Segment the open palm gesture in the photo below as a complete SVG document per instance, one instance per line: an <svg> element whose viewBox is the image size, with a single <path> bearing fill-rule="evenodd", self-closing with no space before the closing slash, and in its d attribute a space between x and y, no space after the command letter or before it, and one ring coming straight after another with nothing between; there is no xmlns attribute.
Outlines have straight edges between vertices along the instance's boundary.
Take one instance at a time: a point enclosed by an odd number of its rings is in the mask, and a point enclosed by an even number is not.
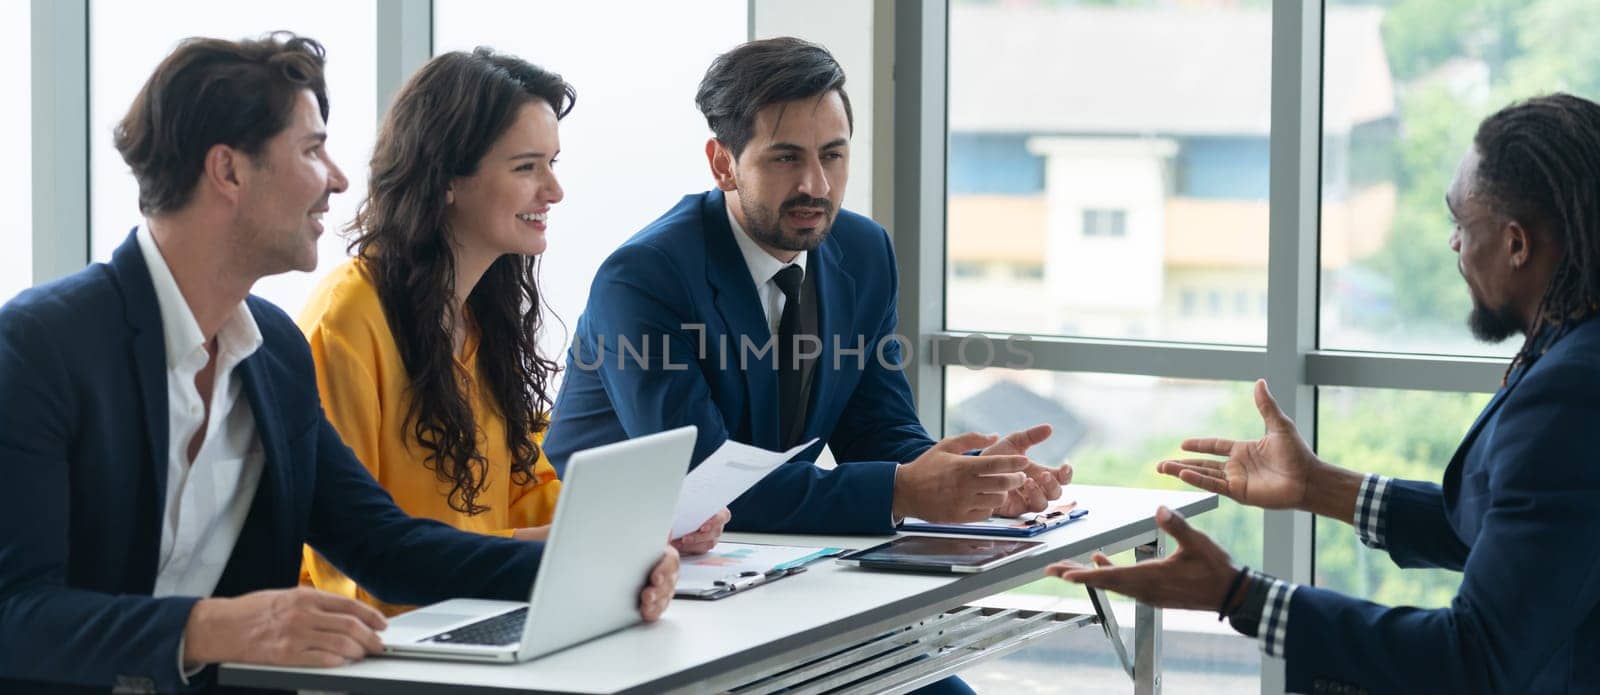
<svg viewBox="0 0 1600 695"><path fill-rule="evenodd" d="M1204 459L1184 459L1163 461L1157 465L1158 472L1176 477L1190 485L1228 497L1240 503L1270 509L1302 508L1307 498L1308 482L1314 470L1321 462L1299 434L1294 424L1281 410L1271 395L1264 380L1256 380L1254 392L1255 403L1266 426L1266 436L1252 441L1206 438L1187 439L1180 445L1184 451L1226 457L1226 460Z"/></svg>

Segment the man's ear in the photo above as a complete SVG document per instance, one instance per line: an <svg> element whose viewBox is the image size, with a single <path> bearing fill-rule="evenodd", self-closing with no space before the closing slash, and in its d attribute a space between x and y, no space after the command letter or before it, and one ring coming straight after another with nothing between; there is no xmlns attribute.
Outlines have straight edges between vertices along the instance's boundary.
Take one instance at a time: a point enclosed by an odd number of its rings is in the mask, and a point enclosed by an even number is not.
<svg viewBox="0 0 1600 695"><path fill-rule="evenodd" d="M1533 246L1534 240L1528 229L1515 220L1508 220L1502 227L1509 263L1513 269L1520 269L1529 263L1533 254Z"/></svg>
<svg viewBox="0 0 1600 695"><path fill-rule="evenodd" d="M718 139L713 137L708 139L705 146L705 151L712 174L718 188L725 192L737 191L737 186L734 174L735 159L730 150L721 143Z"/></svg>
<svg viewBox="0 0 1600 695"><path fill-rule="evenodd" d="M208 150L204 159L200 184L212 188L222 197L230 202L237 203L244 179L249 174L244 170L251 166L244 153L225 144L215 144Z"/></svg>

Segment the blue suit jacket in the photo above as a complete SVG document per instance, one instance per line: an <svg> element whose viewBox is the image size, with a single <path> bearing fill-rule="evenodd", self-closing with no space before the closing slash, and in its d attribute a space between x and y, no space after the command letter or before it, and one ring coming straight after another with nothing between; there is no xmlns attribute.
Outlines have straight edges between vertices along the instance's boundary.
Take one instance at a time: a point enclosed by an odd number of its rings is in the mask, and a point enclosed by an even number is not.
<svg viewBox="0 0 1600 695"><path fill-rule="evenodd" d="M59 693L69 684L105 690L114 686L178 691L177 650L194 597L153 598L167 470L168 415L165 347L159 306L139 247L131 235L108 264L95 264L69 277L23 293L0 310L0 652L0 693L32 689ZM351 453L322 414L310 352L298 328L281 310L253 296L247 300L265 343L239 367L265 453L264 471L246 521L214 596L297 586L302 543L308 542L337 566L386 601L420 605L458 595L526 600L543 546L463 533L441 523L407 517Z"/></svg>
<svg viewBox="0 0 1600 695"><path fill-rule="evenodd" d="M1286 644L1289 689L1298 692L1324 692L1340 682L1383 693L1600 693L1600 320L1588 320L1557 341L1528 370L1518 370L1488 404L1448 465L1442 485L1394 480L1385 510L1385 541L1393 560L1402 567L1439 567L1463 572L1461 588L1448 609L1391 608L1304 586L1293 594Z"/></svg>
<svg viewBox="0 0 1600 695"><path fill-rule="evenodd" d="M780 450L775 350L759 354L772 336L750 273L734 239L721 191L690 195L619 248L600 266L577 330L544 448L559 472L574 451L689 424L700 428L693 461L696 465L728 439ZM894 468L917 457L934 444L918 420L903 368L901 342L887 339L896 328L897 271L890 241L882 227L864 217L841 209L827 239L810 256L809 266L816 282L822 355L817 357L803 439L818 438L830 446L840 466L828 472L813 465L820 443L773 473L733 503L731 529L823 533L890 533Z"/></svg>

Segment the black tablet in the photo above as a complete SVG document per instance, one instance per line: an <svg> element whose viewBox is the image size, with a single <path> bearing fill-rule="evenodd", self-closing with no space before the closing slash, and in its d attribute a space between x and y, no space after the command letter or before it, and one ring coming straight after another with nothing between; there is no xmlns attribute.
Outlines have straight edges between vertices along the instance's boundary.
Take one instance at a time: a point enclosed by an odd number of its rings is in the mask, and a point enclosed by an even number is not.
<svg viewBox="0 0 1600 695"><path fill-rule="evenodd" d="M920 572L951 573L973 573L980 572L1043 549L1045 542L996 538L972 538L937 536L907 535L879 545L852 552L838 558L839 563L866 568Z"/></svg>

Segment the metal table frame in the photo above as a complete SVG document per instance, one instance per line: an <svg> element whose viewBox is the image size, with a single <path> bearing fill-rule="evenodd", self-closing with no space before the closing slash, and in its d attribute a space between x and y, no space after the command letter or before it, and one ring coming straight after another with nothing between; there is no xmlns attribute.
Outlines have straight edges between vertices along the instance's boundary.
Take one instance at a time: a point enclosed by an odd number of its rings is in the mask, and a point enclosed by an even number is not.
<svg viewBox="0 0 1600 695"><path fill-rule="evenodd" d="M1124 642L1118 622L1103 594L1090 592L1093 614L982 609L967 604L1037 579L1046 565L1062 559L1083 558L1096 551L1112 554L1132 549L1139 561L1160 557L1167 550L1151 516L1121 512L1128 519L1088 534L1054 531L1039 539L1057 535L1049 549L982 573L954 578L920 579L916 589L869 606L844 608L845 598L825 592L825 576L813 579L814 589L807 589L807 574L717 602L675 607L689 638L716 629L726 611L764 608L759 602L789 591L787 599L824 600L838 613L789 631L783 626L770 628L768 636L719 651L712 657L637 675L597 677L602 662L615 672L633 665L639 650L669 646L625 631L526 664L507 666L378 659L328 670L228 664L220 671L223 685L370 693L688 693L724 692L751 695L797 686L792 692L903 693L981 661L1004 655L1061 630L1100 625L1138 695L1153 695L1161 691L1161 611L1142 604L1136 606L1131 650ZM1189 516L1217 508L1217 498L1210 494L1075 486L1092 510L1098 505L1144 503L1157 500ZM727 540L805 545L845 545L861 547L881 542L881 538L820 537L734 533ZM837 582L889 580L841 574L830 577ZM865 571L829 566L810 574Z"/></svg>

